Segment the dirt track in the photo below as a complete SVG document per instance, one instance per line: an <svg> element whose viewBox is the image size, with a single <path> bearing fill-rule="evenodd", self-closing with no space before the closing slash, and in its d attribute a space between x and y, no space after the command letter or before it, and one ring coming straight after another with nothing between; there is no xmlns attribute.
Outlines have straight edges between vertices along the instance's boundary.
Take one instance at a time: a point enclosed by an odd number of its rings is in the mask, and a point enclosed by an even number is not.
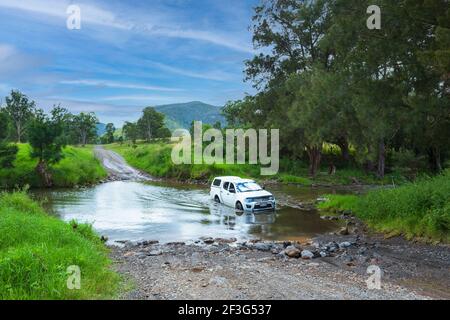
<svg viewBox="0 0 450 320"><path fill-rule="evenodd" d="M136 180L140 181L145 180L150 180L150 177L144 174L132 167L128 165L124 159L118 154L114 152L109 150L105 150L102 146L95 146L94 153L96 157L102 164L109 174L110 178L117 180Z"/></svg>

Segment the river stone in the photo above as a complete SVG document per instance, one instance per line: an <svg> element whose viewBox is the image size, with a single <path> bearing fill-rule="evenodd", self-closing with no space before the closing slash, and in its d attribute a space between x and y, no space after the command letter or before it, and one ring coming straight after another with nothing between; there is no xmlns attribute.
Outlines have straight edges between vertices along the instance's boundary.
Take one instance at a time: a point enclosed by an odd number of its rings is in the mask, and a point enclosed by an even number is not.
<svg viewBox="0 0 450 320"><path fill-rule="evenodd" d="M162 255L162 251L160 250L153 250L149 252L148 255L149 256L157 256Z"/></svg>
<svg viewBox="0 0 450 320"><path fill-rule="evenodd" d="M218 276L215 276L209 280L209 284L211 285L215 285L221 287L222 287L228 284L228 280L226 278Z"/></svg>
<svg viewBox="0 0 450 320"><path fill-rule="evenodd" d="M256 243L254 246L255 249L259 251L269 251L271 250L271 246L269 244L263 243Z"/></svg>
<svg viewBox="0 0 450 320"><path fill-rule="evenodd" d="M348 227L344 227L337 233L340 235L349 235L349 232Z"/></svg>
<svg viewBox="0 0 450 320"><path fill-rule="evenodd" d="M307 260L312 259L314 258L314 254L311 251L307 250L303 250L301 253L301 255L302 259L306 259Z"/></svg>
<svg viewBox="0 0 450 320"><path fill-rule="evenodd" d="M210 237L206 238L201 238L202 241L206 244L212 244L214 243L214 239Z"/></svg>
<svg viewBox="0 0 450 320"><path fill-rule="evenodd" d="M293 246L288 246L284 251L284 252L288 257L293 258L299 258L301 254L301 251L295 247Z"/></svg>
<svg viewBox="0 0 450 320"><path fill-rule="evenodd" d="M327 253L325 251L321 251L320 254L320 255L322 258L327 257Z"/></svg>
<svg viewBox="0 0 450 320"><path fill-rule="evenodd" d="M343 249L347 248L351 246L351 243L349 242L343 242L339 244L339 248L342 249Z"/></svg>

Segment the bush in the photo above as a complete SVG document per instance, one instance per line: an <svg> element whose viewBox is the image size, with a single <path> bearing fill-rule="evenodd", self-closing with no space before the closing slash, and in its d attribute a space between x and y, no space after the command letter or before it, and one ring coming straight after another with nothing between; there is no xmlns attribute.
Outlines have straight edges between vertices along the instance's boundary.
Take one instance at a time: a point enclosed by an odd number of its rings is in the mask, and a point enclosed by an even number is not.
<svg viewBox="0 0 450 320"><path fill-rule="evenodd" d="M382 232L392 232L402 234L409 238L416 237L422 237L449 242L450 238L450 170L441 175L433 178L424 178L414 183L410 183L397 188L385 189L372 191L362 197L331 195L326 197L330 200L320 205L321 209L351 210L375 229Z"/></svg>

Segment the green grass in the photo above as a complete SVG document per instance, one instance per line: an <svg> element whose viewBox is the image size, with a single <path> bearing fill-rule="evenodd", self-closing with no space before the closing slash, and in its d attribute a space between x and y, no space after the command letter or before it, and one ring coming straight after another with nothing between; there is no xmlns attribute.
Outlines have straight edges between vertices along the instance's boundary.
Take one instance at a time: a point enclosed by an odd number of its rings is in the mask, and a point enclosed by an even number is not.
<svg viewBox="0 0 450 320"><path fill-rule="evenodd" d="M72 187L78 185L83 185L92 184L106 177L107 173L93 154L93 148L90 146L82 148L78 147L69 146L63 149L64 157L58 164L51 166L55 187ZM28 185L32 187L42 187L42 183L41 179L35 170L38 160L30 158L31 148L28 144L20 144L18 154L14 164L14 168L0 168L0 188L11 188Z"/></svg>
<svg viewBox="0 0 450 320"><path fill-rule="evenodd" d="M299 161L294 161L287 159L280 159L280 173L274 176L260 176L260 165L239 164L187 165L174 165L171 160L171 151L173 145L162 142L157 142L149 144L140 142L134 148L128 143L107 145L106 148L110 149L122 155L129 164L155 177L172 178L183 180L210 180L216 176L237 176L262 180L276 180L281 183L290 184L296 184L305 186L318 185L347 185L355 183L384 185L397 184L403 184L408 181L402 176L396 173L388 174L384 179L380 180L373 174L367 174L361 170L345 168L338 169L335 175L330 175L326 172L321 172L314 178L309 176L307 166Z"/></svg>
<svg viewBox="0 0 450 320"><path fill-rule="evenodd" d="M209 180L216 176L231 175L252 178L258 177L260 170L259 166L249 165L231 165L227 164L201 165L174 165L171 158L172 145L162 142L158 143L146 144L139 144L134 148L126 144L121 145L117 144L105 146L109 149L121 154L130 165L141 170L146 172L155 177L173 178L183 180Z"/></svg>
<svg viewBox="0 0 450 320"><path fill-rule="evenodd" d="M330 200L321 204L319 208L327 210L351 210L371 227L377 231L393 234L403 235L409 238L425 238L450 243L450 169L443 174L433 178L423 178L418 181L395 188L375 190L363 196L343 195L334 195L324 196Z"/></svg>
<svg viewBox="0 0 450 320"><path fill-rule="evenodd" d="M110 262L107 249L89 225L73 223L66 223L54 217L47 215L39 205L22 192L11 194L4 193L0 195L0 300L23 300L32 299L43 300L52 299L105 299L114 298L119 288L120 280L118 275L110 270ZM67 268L74 265L79 266L81 273L81 290L68 290L67 285Z"/></svg>

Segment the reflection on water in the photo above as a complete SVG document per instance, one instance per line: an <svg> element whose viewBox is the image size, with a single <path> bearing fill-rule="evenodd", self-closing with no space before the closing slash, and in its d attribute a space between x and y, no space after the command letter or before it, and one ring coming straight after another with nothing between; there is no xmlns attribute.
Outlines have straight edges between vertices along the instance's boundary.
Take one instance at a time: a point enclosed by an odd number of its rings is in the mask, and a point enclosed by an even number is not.
<svg viewBox="0 0 450 320"><path fill-rule="evenodd" d="M209 199L209 190L202 187L133 182L111 182L87 189L77 190L35 191L34 196L41 199L46 199L46 209L66 221L74 220L91 223L100 234L108 236L111 241L122 240L159 240L163 242L195 240L203 236L228 238L235 237L239 239L258 238L276 240L294 239L331 231L337 228L336 223L321 220L316 213L285 207L280 208L275 212L251 214L237 214L234 209L215 203ZM300 197L294 200L310 200L318 195L310 192L298 192L293 195L288 191L274 190L277 196Z"/></svg>

